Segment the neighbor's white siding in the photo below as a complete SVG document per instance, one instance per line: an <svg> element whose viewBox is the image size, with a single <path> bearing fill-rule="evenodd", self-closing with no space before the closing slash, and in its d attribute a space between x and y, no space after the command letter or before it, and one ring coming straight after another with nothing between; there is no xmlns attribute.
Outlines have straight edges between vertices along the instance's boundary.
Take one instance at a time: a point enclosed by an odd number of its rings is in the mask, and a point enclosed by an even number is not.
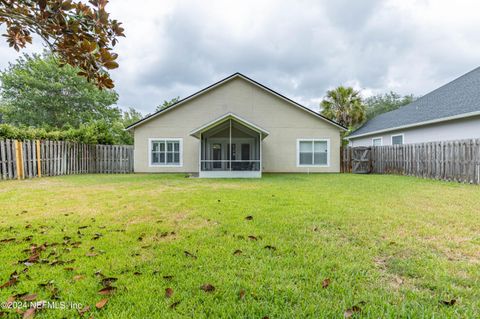
<svg viewBox="0 0 480 319"><path fill-rule="evenodd" d="M372 138L382 137L383 145L391 145L391 136L393 135L404 134L404 144L420 143L424 142L441 141L467 139L480 138L480 116L476 116L476 117L454 120L446 122L432 124L414 128L393 131L385 133L371 135L350 140L350 146L372 146Z"/></svg>

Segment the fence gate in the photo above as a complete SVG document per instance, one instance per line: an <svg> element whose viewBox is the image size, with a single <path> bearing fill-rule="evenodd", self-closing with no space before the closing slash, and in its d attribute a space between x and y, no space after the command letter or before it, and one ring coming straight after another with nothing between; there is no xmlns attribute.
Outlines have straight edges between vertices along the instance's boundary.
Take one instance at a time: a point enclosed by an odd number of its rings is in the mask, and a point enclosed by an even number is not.
<svg viewBox="0 0 480 319"><path fill-rule="evenodd" d="M368 147L355 147L352 151L352 173L361 174L367 174L371 172L371 149Z"/></svg>

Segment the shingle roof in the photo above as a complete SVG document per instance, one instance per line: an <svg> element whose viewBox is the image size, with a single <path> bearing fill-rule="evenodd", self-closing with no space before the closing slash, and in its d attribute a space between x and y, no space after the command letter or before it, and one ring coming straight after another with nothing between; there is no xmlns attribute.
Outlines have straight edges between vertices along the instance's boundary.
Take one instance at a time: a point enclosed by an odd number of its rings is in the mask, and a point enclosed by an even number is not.
<svg viewBox="0 0 480 319"><path fill-rule="evenodd" d="M369 121L349 136L349 138L379 131L383 131L411 125L413 126L417 123L428 122L450 117L461 116L459 115L475 112L480 112L480 67L467 73L447 84L431 92L411 103L396 110L379 115Z"/></svg>

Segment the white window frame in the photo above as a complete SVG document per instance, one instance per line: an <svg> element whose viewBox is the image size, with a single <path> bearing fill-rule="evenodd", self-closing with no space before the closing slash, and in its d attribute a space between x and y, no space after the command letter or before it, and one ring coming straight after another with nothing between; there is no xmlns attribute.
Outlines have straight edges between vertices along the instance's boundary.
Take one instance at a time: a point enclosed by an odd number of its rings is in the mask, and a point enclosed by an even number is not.
<svg viewBox="0 0 480 319"><path fill-rule="evenodd" d="M160 137L156 138L149 138L148 141L148 155L149 167L183 167L183 138L163 138ZM174 141L179 142L179 164L153 164L152 161L152 145L154 141Z"/></svg>
<svg viewBox="0 0 480 319"><path fill-rule="evenodd" d="M400 134L391 135L391 145L404 145L405 143L405 138L404 133L400 133ZM400 136L402 137L402 144L393 144L393 138L396 137L397 137Z"/></svg>
<svg viewBox="0 0 480 319"><path fill-rule="evenodd" d="M376 140L380 140L380 145L378 146L383 146L383 137L375 137L373 138L372 139L372 146L375 146L374 141Z"/></svg>
<svg viewBox="0 0 480 319"><path fill-rule="evenodd" d="M331 154L330 143L330 139L326 139L316 138L315 139L309 138L299 138L301 139L297 139L296 155L297 159L297 167L330 167L330 160ZM300 142L327 142L327 164L320 165L310 164L300 164Z"/></svg>

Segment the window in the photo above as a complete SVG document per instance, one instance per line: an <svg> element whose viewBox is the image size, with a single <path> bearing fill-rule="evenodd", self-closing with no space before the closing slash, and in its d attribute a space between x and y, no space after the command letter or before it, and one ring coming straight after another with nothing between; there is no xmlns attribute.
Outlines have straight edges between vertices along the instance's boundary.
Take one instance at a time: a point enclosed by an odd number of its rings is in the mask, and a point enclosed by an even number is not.
<svg viewBox="0 0 480 319"><path fill-rule="evenodd" d="M298 143L297 147L298 153L297 166L329 166L329 140L324 140L311 139L307 140L298 140L297 143Z"/></svg>
<svg viewBox="0 0 480 319"><path fill-rule="evenodd" d="M391 144L394 145L400 145L404 144L404 135L402 134L398 134L400 135L392 135L391 138Z"/></svg>
<svg viewBox="0 0 480 319"><path fill-rule="evenodd" d="M174 139L166 138L164 139L150 139L150 162L151 166L182 166L182 139Z"/></svg>
<svg viewBox="0 0 480 319"><path fill-rule="evenodd" d="M372 146L382 146L383 143L382 138L383 137L376 137L378 138L373 138L372 141Z"/></svg>

